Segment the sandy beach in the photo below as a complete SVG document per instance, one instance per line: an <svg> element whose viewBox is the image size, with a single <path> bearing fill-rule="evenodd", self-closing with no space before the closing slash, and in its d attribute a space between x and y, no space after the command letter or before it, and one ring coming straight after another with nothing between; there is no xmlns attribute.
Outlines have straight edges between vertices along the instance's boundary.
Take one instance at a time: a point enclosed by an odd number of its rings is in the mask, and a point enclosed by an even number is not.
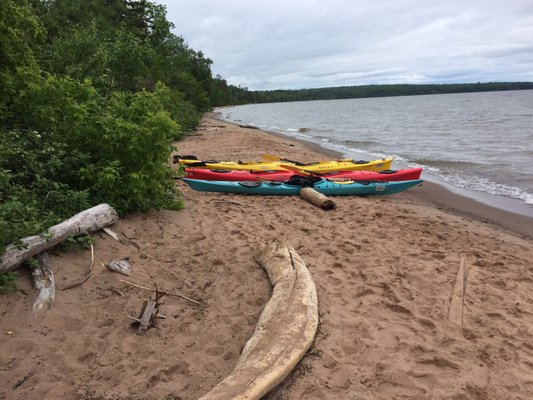
<svg viewBox="0 0 533 400"><path fill-rule="evenodd" d="M314 344L290 376L265 399L371 400L376 399L533 399L533 220L503 211L454 195L431 183L394 195L378 197L336 197L337 209L325 212L297 197L249 196L194 192L181 181L176 181L185 202L184 210L131 215L111 226L119 241L102 232L94 235L95 266L91 277L78 288L59 290L82 278L91 264L91 250L53 254L50 259L58 287L54 308L35 317L31 310L36 294L27 271L19 271L16 291L0 296L0 399L198 399L231 372L272 291L267 275L252 258L257 247L277 239L294 247L308 267L318 290L319 325ZM217 120L213 114L207 114L198 130L176 144L179 154L195 154L199 159L258 160L266 153L306 161L333 158L336 154L306 143ZM122 281L181 294L206 304L202 307L177 296L166 296L160 312L166 317L140 337L126 315L136 316L151 293ZM108 271L103 264L128 257L134 271L129 278ZM458 273L462 259L466 261L460 319L451 305L457 299Z"/></svg>

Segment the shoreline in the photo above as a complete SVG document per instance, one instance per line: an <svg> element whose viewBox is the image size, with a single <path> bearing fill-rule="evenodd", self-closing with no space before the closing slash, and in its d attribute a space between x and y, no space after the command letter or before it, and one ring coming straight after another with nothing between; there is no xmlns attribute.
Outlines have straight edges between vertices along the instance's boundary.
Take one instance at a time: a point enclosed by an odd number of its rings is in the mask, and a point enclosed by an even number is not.
<svg viewBox="0 0 533 400"><path fill-rule="evenodd" d="M495 207L470 197L464 196L449 189L444 185L426 178L422 175L424 182L420 188L416 191L407 191L405 195L415 198L425 204L434 207L445 210L456 215L464 216L475 219L484 223L489 223L529 239L533 239L533 217L510 211L506 209ZM326 157L337 158L343 158L344 154L342 152L324 147L317 143L274 132L266 131L258 128L246 126L219 118L220 113L214 111L205 115L208 117L238 127L256 130L268 135L297 143L314 152L322 154ZM291 156L286 154L287 158Z"/></svg>

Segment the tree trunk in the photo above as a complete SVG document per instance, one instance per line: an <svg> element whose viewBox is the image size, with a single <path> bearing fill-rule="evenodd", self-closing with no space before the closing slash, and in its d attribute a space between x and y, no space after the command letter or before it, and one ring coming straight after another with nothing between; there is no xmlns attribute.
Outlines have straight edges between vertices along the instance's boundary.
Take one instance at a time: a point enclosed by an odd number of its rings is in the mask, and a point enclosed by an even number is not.
<svg viewBox="0 0 533 400"><path fill-rule="evenodd" d="M8 245L5 252L0 259L0 274L14 270L25 261L38 254L53 247L68 237L97 231L104 227L118 221L118 216L115 210L110 206L106 204L100 204L77 214L69 219L48 229L45 234L26 237L22 241L23 245L19 248L13 245Z"/></svg>

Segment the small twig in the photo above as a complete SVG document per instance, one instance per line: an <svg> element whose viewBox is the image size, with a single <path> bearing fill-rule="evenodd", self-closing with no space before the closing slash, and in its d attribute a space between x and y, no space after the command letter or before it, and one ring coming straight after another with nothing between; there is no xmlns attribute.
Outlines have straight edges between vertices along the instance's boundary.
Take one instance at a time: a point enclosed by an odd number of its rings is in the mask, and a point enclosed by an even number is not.
<svg viewBox="0 0 533 400"><path fill-rule="evenodd" d="M120 296L124 296L124 293L118 289L114 287L104 288L98 287L95 289L100 290L107 290L112 292Z"/></svg>
<svg viewBox="0 0 533 400"><path fill-rule="evenodd" d="M23 384L35 374L32 372L30 372L21 379L16 382L13 386L12 389L14 390L21 386Z"/></svg>
<svg viewBox="0 0 533 400"><path fill-rule="evenodd" d="M135 317L129 316L131 315L126 315L126 317L130 319L139 323L140 323L140 319Z"/></svg>
<svg viewBox="0 0 533 400"><path fill-rule="evenodd" d="M170 296L174 296L177 297L182 298L200 306L204 307L204 303L190 298L184 295L178 293L174 293L163 291L159 291L159 293ZM147 287L143 286L124 280L120 280L120 281L138 288L146 290L153 292L158 292L157 290L151 289Z"/></svg>
<svg viewBox="0 0 533 400"><path fill-rule="evenodd" d="M117 241L120 241L118 236L114 231L107 227L105 227L101 229L110 236Z"/></svg>
<svg viewBox="0 0 533 400"><path fill-rule="evenodd" d="M75 283L69 285L59 290L63 291L71 289L81 285L88 280L91 274L92 270L94 266L94 249L92 244L90 244L91 250L91 264L89 269L85 276L79 281Z"/></svg>

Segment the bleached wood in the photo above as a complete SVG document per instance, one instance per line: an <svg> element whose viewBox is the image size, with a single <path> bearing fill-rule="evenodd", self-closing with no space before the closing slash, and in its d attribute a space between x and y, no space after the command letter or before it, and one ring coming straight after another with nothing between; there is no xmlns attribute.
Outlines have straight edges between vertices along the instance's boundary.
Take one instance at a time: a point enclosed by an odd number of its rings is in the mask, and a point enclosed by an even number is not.
<svg viewBox="0 0 533 400"><path fill-rule="evenodd" d="M195 300L180 293L174 293L162 290L159 290L159 292L168 296L173 296L181 298L186 300L203 307L206 305L202 302ZM156 290L140 285L125 280L121 280L121 282L125 283L138 288L150 291L155 292Z"/></svg>
<svg viewBox="0 0 533 400"><path fill-rule="evenodd" d="M126 259L122 259L124 260L114 260L108 263L106 267L110 271L119 273L126 276L130 276L132 272L130 262Z"/></svg>
<svg viewBox="0 0 533 400"><path fill-rule="evenodd" d="M11 245L7 246L6 250L0 259L0 274L14 270L25 261L38 254L53 247L68 237L97 231L117 221L119 216L114 209L107 204L102 204L83 211L68 219L52 227L43 235L30 236L22 239L22 248Z"/></svg>
<svg viewBox="0 0 533 400"><path fill-rule="evenodd" d="M32 308L33 313L36 314L45 308L52 309L55 298L55 281L53 273L48 264L48 252L42 252L37 257L38 264L32 271L32 277L35 288L39 290L38 296L34 302Z"/></svg>
<svg viewBox="0 0 533 400"><path fill-rule="evenodd" d="M120 241L118 235L112 230L109 228L105 227L101 229L114 239L118 241Z"/></svg>
<svg viewBox="0 0 533 400"><path fill-rule="evenodd" d="M451 297L448 314L448 319L458 325L462 327L464 320L464 307L469 270L466 260L466 256L461 258L457 275Z"/></svg>
<svg viewBox="0 0 533 400"><path fill-rule="evenodd" d="M259 249L255 259L266 271L273 286L272 297L265 306L252 336L244 347L240 358L232 373L199 400L251 400L260 399L285 379L310 347L315 336L318 324L318 311L316 289L312 278L303 261L292 247L278 243L273 243Z"/></svg>
<svg viewBox="0 0 533 400"><path fill-rule="evenodd" d="M309 188L304 188L300 190L300 195L303 199L320 208L324 210L333 210L336 206L335 202L323 194L318 192L314 189L307 187Z"/></svg>

